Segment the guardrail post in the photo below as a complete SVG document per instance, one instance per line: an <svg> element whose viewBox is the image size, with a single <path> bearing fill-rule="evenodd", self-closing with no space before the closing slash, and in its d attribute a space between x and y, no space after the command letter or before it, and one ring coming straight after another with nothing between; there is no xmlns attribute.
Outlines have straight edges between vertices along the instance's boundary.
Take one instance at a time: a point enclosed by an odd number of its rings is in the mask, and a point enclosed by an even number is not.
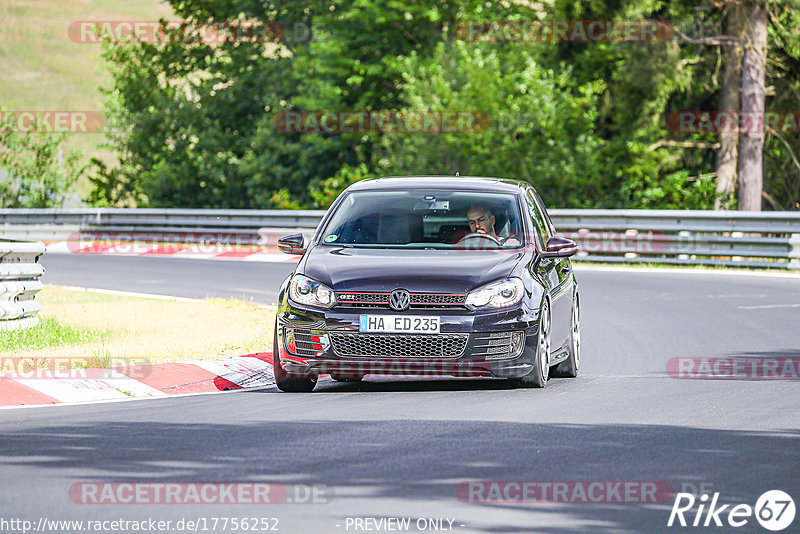
<svg viewBox="0 0 800 534"><path fill-rule="evenodd" d="M790 246L790 250L788 256L790 260L788 264L788 269L800 269L800 233L792 234L789 242Z"/></svg>
<svg viewBox="0 0 800 534"><path fill-rule="evenodd" d="M678 242L682 244L685 243L687 244L687 248L689 248L689 244L691 233L687 231L678 231ZM689 254L678 254L677 258L682 261L687 261L691 258Z"/></svg>

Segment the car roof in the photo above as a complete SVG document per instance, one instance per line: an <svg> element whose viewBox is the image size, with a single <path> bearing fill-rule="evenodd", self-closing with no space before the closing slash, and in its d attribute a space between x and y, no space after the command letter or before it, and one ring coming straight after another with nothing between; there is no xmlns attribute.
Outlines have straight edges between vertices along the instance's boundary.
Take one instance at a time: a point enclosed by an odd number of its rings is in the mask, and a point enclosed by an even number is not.
<svg viewBox="0 0 800 534"><path fill-rule="evenodd" d="M499 192L516 192L529 185L526 182L515 180L487 177L461 176L392 176L373 179L367 179L356 182L347 189L351 191L380 190L424 189L437 188L455 188L469 190Z"/></svg>

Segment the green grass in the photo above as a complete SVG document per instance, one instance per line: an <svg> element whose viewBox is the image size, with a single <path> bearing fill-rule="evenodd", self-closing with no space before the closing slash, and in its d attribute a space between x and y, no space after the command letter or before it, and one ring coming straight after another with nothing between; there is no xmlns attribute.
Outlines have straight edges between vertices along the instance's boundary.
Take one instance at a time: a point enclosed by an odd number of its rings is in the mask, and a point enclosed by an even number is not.
<svg viewBox="0 0 800 534"><path fill-rule="evenodd" d="M55 334L18 333L13 335L24 336L0 344L0 364L3 359L22 358L36 360L68 360L80 367L109 367L206 359L218 359L271 350L272 328L275 322L275 309L264 309L239 300L208 299L192 302L178 302L156 299L107 294L84 290L47 286L37 294L36 299L43 307L39 315L42 320L55 321L50 328ZM59 340L60 346L43 346L46 338ZM35 341L36 346L20 344L26 339ZM63 329L64 324L72 334Z"/></svg>
<svg viewBox="0 0 800 534"><path fill-rule="evenodd" d="M148 21L163 18L170 20L176 19L170 6L162 0L1 0L0 5L0 79L0 108L7 110L43 110L102 111L102 98L99 87L107 82L101 63L99 44L76 43L70 40L67 31L72 22L99 20L131 20ZM114 155L99 146L105 138L99 134L74 134L67 140L66 149L76 148L84 152L86 160L95 155L110 163L114 161ZM88 183L78 184L78 191L85 194Z"/></svg>
<svg viewBox="0 0 800 534"><path fill-rule="evenodd" d="M75 345L90 342L106 340L112 332L70 326L63 324L51 317L45 317L34 327L26 329L0 332L0 352L24 349L38 349L66 345Z"/></svg>
<svg viewBox="0 0 800 534"><path fill-rule="evenodd" d="M0 28L0 72L4 73L3 82L0 86L0 104L13 109L100 110L101 95L98 89L102 79L99 44L78 43L71 40L67 31L71 23L78 21L105 20L157 20L161 17L173 19L171 7L162 0L19 0L4 0L0 5L0 19L4 21Z"/></svg>

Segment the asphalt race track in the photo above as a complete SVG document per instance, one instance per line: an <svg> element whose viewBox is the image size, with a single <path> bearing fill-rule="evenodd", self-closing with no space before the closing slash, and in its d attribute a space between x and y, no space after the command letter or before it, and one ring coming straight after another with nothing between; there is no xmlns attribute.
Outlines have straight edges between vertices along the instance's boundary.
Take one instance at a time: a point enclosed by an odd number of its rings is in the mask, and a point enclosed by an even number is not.
<svg viewBox="0 0 800 534"><path fill-rule="evenodd" d="M295 263L260 263L250 262L148 257L63 254L49 254L41 257L40 261L47 271L41 280L44 284L65 285L129 291L194 298L219 297L230 297L270 304L276 303L279 285L293 269Z"/></svg>
<svg viewBox="0 0 800 534"><path fill-rule="evenodd" d="M614 498L613 492L598 502L584 502L574 494L547 502L522 502L514 491L488 503L460 492L465 482L483 481L485 487L511 488L508 482L565 482L568 486L649 481L694 493L718 494L719 504L754 504L764 491L785 490L800 505L800 379L784 374L781 380L745 376L715 381L672 378L666 371L671 358L800 358L800 277L733 276L710 273L651 273L580 270L583 356L579 379L553 379L545 390L511 389L494 380L373 378L359 385L322 380L313 394L279 394L276 389L105 404L0 410L0 500L3 518L63 520L203 520L197 531L225 532L219 518L276 518L279 533L391 532L374 528L382 518L410 518L410 532L430 531L435 519L449 532L768 532L751 516L743 527L731 528L722 512L723 527L667 527L674 497L656 503ZM277 286L293 265L284 264L64 255L53 254L42 259L47 271L43 282L193 297L232 296L274 303ZM283 483L295 504L78 504L69 495L74 483L137 483ZM307 487L317 485L318 503L305 500ZM784 532L798 532L799 518ZM693 522L697 505L685 517Z"/></svg>

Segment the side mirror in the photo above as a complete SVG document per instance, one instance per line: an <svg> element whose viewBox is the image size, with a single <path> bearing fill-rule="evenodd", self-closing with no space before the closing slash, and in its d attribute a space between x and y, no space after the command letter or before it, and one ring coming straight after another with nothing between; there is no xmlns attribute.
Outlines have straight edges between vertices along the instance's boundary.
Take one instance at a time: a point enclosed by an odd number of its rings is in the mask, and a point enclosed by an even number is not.
<svg viewBox="0 0 800 534"><path fill-rule="evenodd" d="M280 250L285 253L290 254L302 254L305 252L304 243L304 236L300 233L296 233L281 237L277 243Z"/></svg>
<svg viewBox="0 0 800 534"><path fill-rule="evenodd" d="M578 249L577 244L575 241L559 236L554 236L549 238L546 244L546 250L541 254L546 257L570 257L577 253Z"/></svg>

